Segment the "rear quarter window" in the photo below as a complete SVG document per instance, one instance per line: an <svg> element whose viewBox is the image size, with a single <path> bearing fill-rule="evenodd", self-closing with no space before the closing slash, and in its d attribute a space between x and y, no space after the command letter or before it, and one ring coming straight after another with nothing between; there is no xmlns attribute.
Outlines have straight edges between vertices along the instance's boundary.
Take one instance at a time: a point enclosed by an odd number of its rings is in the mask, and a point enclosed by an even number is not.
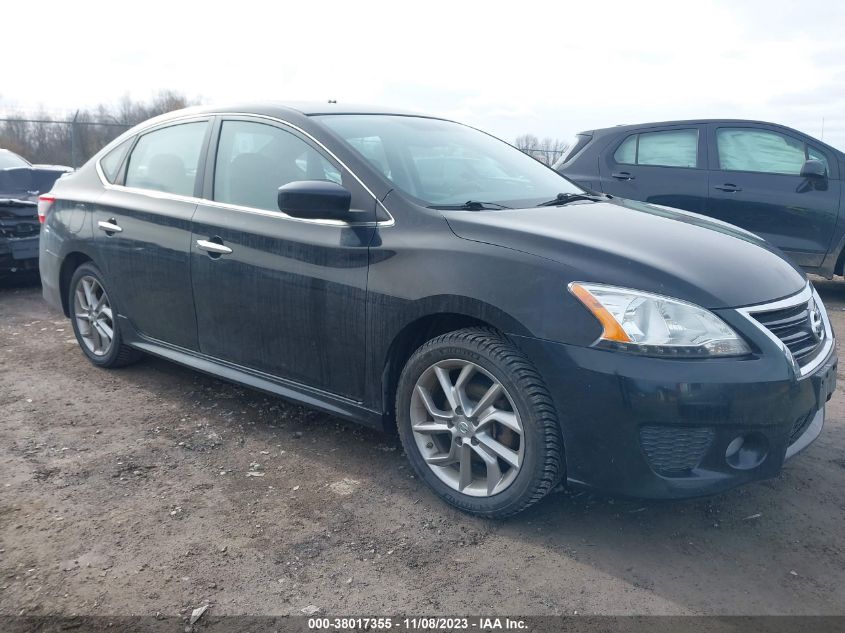
<svg viewBox="0 0 845 633"><path fill-rule="evenodd" d="M108 182L115 183L120 173L120 170L129 149L134 141L134 136L121 143L104 156L100 161L100 166L104 176Z"/></svg>
<svg viewBox="0 0 845 633"><path fill-rule="evenodd" d="M552 166L552 168L557 170L577 156L589 143L593 138L591 134L582 133L577 135L567 143L566 147L561 155Z"/></svg>

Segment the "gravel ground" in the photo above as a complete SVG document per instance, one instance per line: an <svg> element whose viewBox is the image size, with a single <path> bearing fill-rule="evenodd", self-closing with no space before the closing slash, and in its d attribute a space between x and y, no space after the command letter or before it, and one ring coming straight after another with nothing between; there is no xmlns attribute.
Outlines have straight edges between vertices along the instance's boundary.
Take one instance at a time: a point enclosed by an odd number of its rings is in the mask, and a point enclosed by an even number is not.
<svg viewBox="0 0 845 633"><path fill-rule="evenodd" d="M714 498L680 502L647 502L558 491L525 514L504 523L470 518L440 503L411 473L395 435L382 434L151 358L124 370L103 371L90 366L76 346L69 322L42 302L38 286L0 287L0 614L182 614L208 602L214 614L295 614L312 604L331 614L753 614L845 614L845 401L842 375L821 439L790 463L778 479L750 485ZM845 281L816 281L838 331L845 332Z"/></svg>

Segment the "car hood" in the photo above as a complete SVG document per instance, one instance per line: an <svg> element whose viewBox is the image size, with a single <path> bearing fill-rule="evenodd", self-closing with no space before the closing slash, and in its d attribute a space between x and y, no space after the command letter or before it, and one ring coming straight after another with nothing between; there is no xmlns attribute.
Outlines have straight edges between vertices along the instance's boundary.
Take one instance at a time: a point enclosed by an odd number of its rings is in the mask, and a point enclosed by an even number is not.
<svg viewBox="0 0 845 633"><path fill-rule="evenodd" d="M444 215L453 232L460 238L502 246L550 259L567 267L565 281L587 281L643 290L678 298L712 309L750 305L779 299L799 292L806 284L805 273L785 259L781 252L755 235L732 225L692 213L628 200L614 199L606 202L575 202L564 206L490 211L447 211Z"/></svg>

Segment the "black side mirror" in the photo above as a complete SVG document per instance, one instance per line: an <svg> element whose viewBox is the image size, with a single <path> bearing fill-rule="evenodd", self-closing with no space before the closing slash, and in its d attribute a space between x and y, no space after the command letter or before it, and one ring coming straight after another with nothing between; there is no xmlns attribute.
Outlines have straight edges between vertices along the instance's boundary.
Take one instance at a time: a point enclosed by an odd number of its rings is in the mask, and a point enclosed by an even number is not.
<svg viewBox="0 0 845 633"><path fill-rule="evenodd" d="M818 160L810 159L803 164L799 176L812 179L821 179L826 178L827 175L825 166L823 162Z"/></svg>
<svg viewBox="0 0 845 633"><path fill-rule="evenodd" d="M295 181L282 186L278 191L278 206L281 211L293 217L311 219L350 220L351 193L344 187L336 183L328 181Z"/></svg>

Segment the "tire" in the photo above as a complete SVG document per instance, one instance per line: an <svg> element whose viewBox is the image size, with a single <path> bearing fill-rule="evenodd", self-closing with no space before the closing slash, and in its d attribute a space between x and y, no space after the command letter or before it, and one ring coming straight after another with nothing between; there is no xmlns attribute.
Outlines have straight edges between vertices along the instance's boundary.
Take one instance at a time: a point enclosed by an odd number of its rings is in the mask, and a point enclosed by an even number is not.
<svg viewBox="0 0 845 633"><path fill-rule="evenodd" d="M141 357L141 353L123 343L117 320L118 312L111 294L100 270L92 262L86 262L76 269L70 281L68 292L68 304L73 330L80 348L91 363L102 368L116 368L125 366L135 362ZM109 331L112 336L107 342Z"/></svg>
<svg viewBox="0 0 845 633"><path fill-rule="evenodd" d="M405 451L416 473L441 499L467 513L492 518L505 518L521 512L544 497L562 479L564 468L563 447L558 419L552 399L542 379L527 357L502 335L491 329L469 328L442 335L427 342L412 354L399 378L396 397L398 431Z"/></svg>

